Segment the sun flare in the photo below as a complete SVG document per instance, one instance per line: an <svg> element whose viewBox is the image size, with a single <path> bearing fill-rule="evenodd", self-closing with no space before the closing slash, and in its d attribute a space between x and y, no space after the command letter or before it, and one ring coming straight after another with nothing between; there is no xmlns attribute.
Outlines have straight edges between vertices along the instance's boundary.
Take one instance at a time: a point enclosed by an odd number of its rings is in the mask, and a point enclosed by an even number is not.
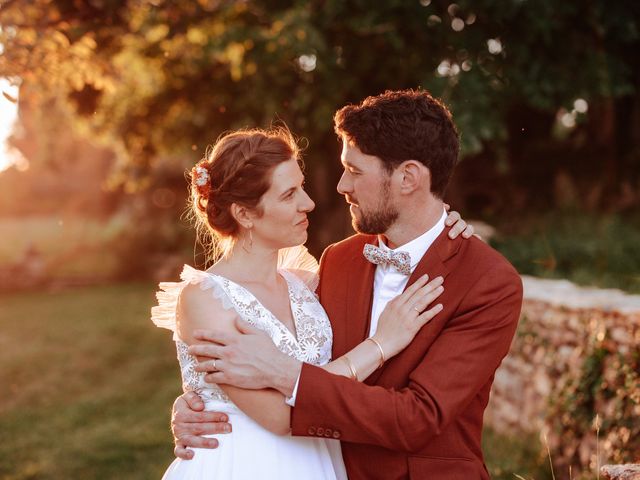
<svg viewBox="0 0 640 480"><path fill-rule="evenodd" d="M13 132L14 126L17 119L18 107L17 103L9 99L17 99L18 95L18 87L9 83L6 79L0 79L0 90L2 94L0 97L0 172L14 165L20 168L26 168L26 161L16 149L10 148L7 141Z"/></svg>

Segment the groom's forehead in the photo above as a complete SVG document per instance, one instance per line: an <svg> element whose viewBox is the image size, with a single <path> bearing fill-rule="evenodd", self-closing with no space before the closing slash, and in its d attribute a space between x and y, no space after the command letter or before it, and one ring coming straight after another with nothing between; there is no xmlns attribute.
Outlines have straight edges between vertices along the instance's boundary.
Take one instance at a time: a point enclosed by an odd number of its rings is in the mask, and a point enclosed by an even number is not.
<svg viewBox="0 0 640 480"><path fill-rule="evenodd" d="M366 154L356 147L344 149L340 158L341 163L346 167L365 168L373 168L381 166L382 162L377 156Z"/></svg>

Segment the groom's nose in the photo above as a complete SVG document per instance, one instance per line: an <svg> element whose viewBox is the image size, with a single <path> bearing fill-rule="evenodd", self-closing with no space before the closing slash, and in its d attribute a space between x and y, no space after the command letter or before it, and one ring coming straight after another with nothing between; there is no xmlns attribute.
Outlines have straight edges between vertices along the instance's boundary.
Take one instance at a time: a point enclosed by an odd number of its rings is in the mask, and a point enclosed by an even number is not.
<svg viewBox="0 0 640 480"><path fill-rule="evenodd" d="M352 184L348 177L346 170L342 175L337 185L337 190L340 194L345 195L351 192L352 192Z"/></svg>

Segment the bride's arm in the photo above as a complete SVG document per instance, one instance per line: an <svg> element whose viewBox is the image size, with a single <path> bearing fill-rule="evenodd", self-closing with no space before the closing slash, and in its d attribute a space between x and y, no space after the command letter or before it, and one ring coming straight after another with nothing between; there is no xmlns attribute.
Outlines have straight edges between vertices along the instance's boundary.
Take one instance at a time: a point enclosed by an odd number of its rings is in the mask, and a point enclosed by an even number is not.
<svg viewBox="0 0 640 480"><path fill-rule="evenodd" d="M376 333L370 338L362 342L350 351L322 368L332 373L353 378L360 381L364 380L387 360L401 352L413 339L420 329L442 309L442 305L436 305L429 310L425 310L443 291L443 279L439 277L429 282L426 275L417 280L400 295L388 302L379 319Z"/></svg>
<svg viewBox="0 0 640 480"><path fill-rule="evenodd" d="M198 329L209 329L214 328L218 331L227 333L236 332L235 321L237 314L233 309L224 309L219 301L213 298L210 291L203 291L196 285L188 285L182 291L178 302L177 330L181 339L189 345L194 345L202 342L193 337L193 332ZM274 389L248 390L223 384L219 384L230 399L246 414L266 429L281 436L290 432L290 407L285 404L283 395ZM204 357L198 357L199 360L208 360Z"/></svg>

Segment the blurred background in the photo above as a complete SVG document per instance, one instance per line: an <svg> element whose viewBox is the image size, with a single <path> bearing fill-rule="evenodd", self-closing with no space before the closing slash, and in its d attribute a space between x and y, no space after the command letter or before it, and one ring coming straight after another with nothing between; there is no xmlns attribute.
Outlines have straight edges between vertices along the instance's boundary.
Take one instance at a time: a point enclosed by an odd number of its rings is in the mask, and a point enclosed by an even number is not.
<svg viewBox="0 0 640 480"><path fill-rule="evenodd" d="M338 143L331 120L336 109L390 89L424 88L446 101L461 132L462 158L445 199L524 274L640 293L640 3L631 0L575 2L509 0L495 1L386 0L382 2L323 0L179 0L0 0L0 261L0 479L117 478L158 478L173 456L168 421L171 402L181 389L170 334L153 328L148 318L157 280L175 280L183 262L202 267L204 257L185 215L187 191L185 174L220 134L230 129L286 123L304 146L308 191L318 206L312 214L308 246L314 254L352 232L347 210L335 187L341 174ZM536 433L509 436L488 429L485 439L488 466L495 478L552 478L546 450ZM640 405L637 349L628 402ZM632 461L640 452L630 447L615 458Z"/></svg>

